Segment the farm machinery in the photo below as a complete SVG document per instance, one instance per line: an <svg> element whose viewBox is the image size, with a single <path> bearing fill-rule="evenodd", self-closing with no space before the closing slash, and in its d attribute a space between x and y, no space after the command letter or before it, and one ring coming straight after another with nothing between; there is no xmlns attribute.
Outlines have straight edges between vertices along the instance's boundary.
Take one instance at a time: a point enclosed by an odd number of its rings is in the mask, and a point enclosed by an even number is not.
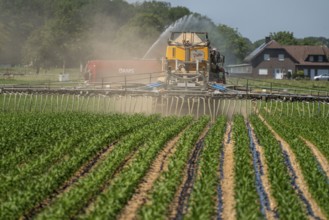
<svg viewBox="0 0 329 220"><path fill-rule="evenodd" d="M262 89L256 92L247 86L241 87L227 84L227 75L224 69L225 58L216 48L212 47L207 32L171 32L165 51L165 57L161 59L110 60L90 60L86 65L84 77L84 82L77 85L66 86L62 83L57 87L48 85L42 86L24 86L20 85L6 86L0 88L0 93L10 94L19 93L15 100L21 98L23 94L36 94L45 93L49 95L49 99L56 99L56 105L66 106L70 105L73 110L75 101L80 110L84 104L92 102L98 109L103 105L105 109L112 105L112 111L127 112L131 113L136 112L159 113L166 115L173 114L179 115L188 114L197 116L208 113L213 119L219 114L231 114L238 112L248 114L253 110L254 100L304 100L329 102L329 93L313 95L283 91L275 91L271 89ZM68 104L68 95L73 95L73 103Z"/></svg>
<svg viewBox="0 0 329 220"><path fill-rule="evenodd" d="M225 58L216 48L211 48L207 33L201 32L192 32L188 33L184 32L172 32L170 39L168 41L168 45L166 49L166 70L167 72L165 84L167 90L179 89L190 90L198 90L205 91L209 89L209 84L220 83L225 84L225 72L223 67Z"/></svg>
<svg viewBox="0 0 329 220"><path fill-rule="evenodd" d="M182 94L192 92L208 93L208 92L217 88L225 89L219 85L226 84L226 74L224 68L225 57L215 48L211 48L207 32L172 32L167 44L165 58L158 60L93 60L88 62L85 69L85 79L89 82L99 84L101 81L103 87L105 84L114 86L118 85L126 88L128 85L131 89L138 90L143 90L143 83L147 88L148 86L159 87L160 92L171 92L176 91Z"/></svg>

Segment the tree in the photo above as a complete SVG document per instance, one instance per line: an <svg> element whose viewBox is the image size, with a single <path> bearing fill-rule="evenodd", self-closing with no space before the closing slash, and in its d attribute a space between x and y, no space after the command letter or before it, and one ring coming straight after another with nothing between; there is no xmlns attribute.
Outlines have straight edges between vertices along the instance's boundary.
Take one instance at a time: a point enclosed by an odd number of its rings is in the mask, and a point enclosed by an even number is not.
<svg viewBox="0 0 329 220"><path fill-rule="evenodd" d="M64 64L74 66L89 59L110 58L122 58L141 57L160 36L166 38L162 44L166 46L167 37L164 33L172 31L208 31L213 47L219 48L222 54L226 55L226 63L235 63L241 61L250 50L251 42L245 38L236 30L226 25L216 25L208 18L199 14L191 13L186 7L171 7L170 3L163 1L146 1L130 4L124 0L39 0L0 0L0 63L14 65L24 63L29 64L32 60L37 68L42 67L58 66ZM292 32L286 32L272 33L272 38L283 44L297 44ZM297 40L298 45L329 45L329 38L309 38Z"/></svg>
<svg viewBox="0 0 329 220"><path fill-rule="evenodd" d="M281 32L271 33L270 34L271 39L272 39L278 42L279 44L284 45L298 45L298 41L297 40L294 36L293 32L283 31L279 31Z"/></svg>
<svg viewBox="0 0 329 220"><path fill-rule="evenodd" d="M55 41L53 36L49 30L50 26L46 25L41 28L34 31L27 40L23 48L23 53L24 57L23 60L26 63L32 64L36 69L36 73L38 74L40 70L40 67L48 68L49 66L53 66L58 65L59 59L54 52L56 48L54 41Z"/></svg>
<svg viewBox="0 0 329 220"><path fill-rule="evenodd" d="M158 16L151 14L138 14L133 18L117 32L116 40L113 42L116 48L115 52L117 56L122 56L128 58L132 58L136 57L140 58L144 56L149 47L150 47L160 34L163 28L162 24Z"/></svg>
<svg viewBox="0 0 329 220"><path fill-rule="evenodd" d="M236 30L226 25L219 25L217 29L221 37L220 48L222 48L222 52L226 57L226 63L229 64L233 64L242 62L242 61L251 50L252 48L252 44L249 39L242 37L240 33Z"/></svg>
<svg viewBox="0 0 329 220"><path fill-rule="evenodd" d="M1 46L0 63L4 63L13 65L18 64L22 62L22 49L26 41L34 30L40 28L49 17L52 16L52 11L53 1L49 0L29 0L28 2L20 0L0 0L0 22L3 26L4 31L0 31Z"/></svg>
<svg viewBox="0 0 329 220"><path fill-rule="evenodd" d="M7 30L6 29L6 25L0 22L0 54L3 54L3 51L5 47L6 42L8 42L9 34Z"/></svg>
<svg viewBox="0 0 329 220"><path fill-rule="evenodd" d="M67 1L63 0L61 1L57 1L55 7L56 9L52 18L46 21L44 25L37 29L28 37L24 47L24 59L27 63L31 61L36 68L38 73L40 67L58 66L61 62L64 68L69 61L75 63L81 59L81 42L84 36L83 34L84 24L80 10L86 2L85 0Z"/></svg>
<svg viewBox="0 0 329 220"><path fill-rule="evenodd" d="M180 6L176 7L170 8L169 13L169 21L167 22L167 26L168 25L173 22L187 15L191 14L190 10L188 8L184 7L181 7Z"/></svg>
<svg viewBox="0 0 329 220"><path fill-rule="evenodd" d="M307 38L300 39L298 40L300 45L314 45L312 46L318 45L316 46L327 45L325 46L329 47L329 39L327 39L323 37L305 37Z"/></svg>

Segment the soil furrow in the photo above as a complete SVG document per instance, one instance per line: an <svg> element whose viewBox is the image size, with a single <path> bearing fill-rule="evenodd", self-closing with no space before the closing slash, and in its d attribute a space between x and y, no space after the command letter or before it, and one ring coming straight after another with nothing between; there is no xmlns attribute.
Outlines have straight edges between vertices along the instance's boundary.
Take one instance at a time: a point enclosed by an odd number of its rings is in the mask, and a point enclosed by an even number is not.
<svg viewBox="0 0 329 220"><path fill-rule="evenodd" d="M139 185L136 192L127 204L122 212L119 216L119 220L129 220L136 219L136 215L138 210L141 206L147 202L148 193L152 188L155 181L156 181L163 171L167 169L168 162L168 158L176 151L176 143L180 138L184 131L181 131L176 137L169 141L163 149L158 155L152 165L150 169L142 181Z"/></svg>
<svg viewBox="0 0 329 220"><path fill-rule="evenodd" d="M83 165L75 173L71 178L64 182L64 184L59 188L51 195L29 211L26 215L23 216L23 219L30 219L34 216L40 212L46 207L51 204L53 200L61 194L65 192L70 189L70 187L80 179L90 172L96 165L112 151L113 147L113 145L117 143L113 141L113 143L109 145L96 154L93 158L88 161Z"/></svg>
<svg viewBox="0 0 329 220"><path fill-rule="evenodd" d="M182 219L187 210L188 202L195 178L197 174L197 162L199 158L200 151L202 150L204 137L205 137L209 129L209 126L206 126L206 127L200 136L194 147L191 154L190 155L188 163L184 171L184 174L182 182L178 189L176 193L173 201L170 208L170 218L173 219ZM202 145L197 145L200 144Z"/></svg>
<svg viewBox="0 0 329 220"><path fill-rule="evenodd" d="M263 122L269 129L278 141L281 142L282 147L284 151L286 151L291 161L292 168L293 168L295 172L297 177L296 180L297 185L299 186L301 191L310 205L315 215L316 216L317 216L321 219L326 219L325 216L313 198L311 194L308 189L308 187L304 178L302 172L295 155L291 149L289 144L280 136L279 136L263 117L260 115L258 115Z"/></svg>
<svg viewBox="0 0 329 220"><path fill-rule="evenodd" d="M265 193L266 193L268 197L270 210L267 210L266 208L266 218L269 219L275 219L276 217L276 213L272 210L276 210L277 205L276 202L271 193L271 185L269 179L268 172L268 168L266 162L265 156L264 155L264 151L262 146L260 146L258 142L252 126L250 124L251 129L251 133L255 144L256 150L259 152L260 156L260 160L262 165L263 175L261 175L261 179L264 187Z"/></svg>
<svg viewBox="0 0 329 220"><path fill-rule="evenodd" d="M78 170L72 178L65 182L65 184L60 188L59 193L65 192L65 191L69 190L70 187L79 180L79 178L83 177L90 172L95 167L112 151L113 147L117 142L114 142L105 148L94 157L94 158L89 161Z"/></svg>
<svg viewBox="0 0 329 220"><path fill-rule="evenodd" d="M222 219L236 219L234 189L234 142L232 136L231 138L232 133L231 132L233 124L229 123L228 122L224 140L224 144L223 148L224 152L224 161L220 162L223 163L223 179L222 177L221 182L223 197L223 204Z"/></svg>
<svg viewBox="0 0 329 220"><path fill-rule="evenodd" d="M98 190L88 201L85 205L79 212L79 214L88 213L94 208L94 202L96 201L97 197L97 196L106 191L108 187L115 178L124 168L126 166L132 161L135 156L136 158L136 152L138 151L138 147L136 147L133 151L129 153L125 159L124 159L116 169L108 180L103 183Z"/></svg>
<svg viewBox="0 0 329 220"><path fill-rule="evenodd" d="M314 155L321 166L326 176L329 178L329 163L325 156L323 155L313 143L304 138L300 136L300 137L311 150L313 154Z"/></svg>
<svg viewBox="0 0 329 220"><path fill-rule="evenodd" d="M197 169L197 162L204 143L204 139L201 139L196 145L191 157L188 162L187 177L186 181L183 186L182 190L179 197L177 211L176 209L176 214L175 219L182 219L183 217L184 212L185 212L192 188L194 182L195 176Z"/></svg>

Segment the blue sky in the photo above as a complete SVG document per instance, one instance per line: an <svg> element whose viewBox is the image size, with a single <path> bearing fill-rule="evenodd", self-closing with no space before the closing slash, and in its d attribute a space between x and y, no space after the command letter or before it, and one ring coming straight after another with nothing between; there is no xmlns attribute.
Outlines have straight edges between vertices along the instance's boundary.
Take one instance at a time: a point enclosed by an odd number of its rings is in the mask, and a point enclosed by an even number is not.
<svg viewBox="0 0 329 220"><path fill-rule="evenodd" d="M225 24L238 30L243 36L249 38L252 42L264 38L272 32L285 31L293 32L296 38L302 38L310 36L329 38L329 0L278 0L274 1L264 0L161 0L166 2L170 2L172 7L179 6L187 7L191 12L197 12L210 18L217 24ZM143 2L143 0L125 0L130 3L135 2Z"/></svg>

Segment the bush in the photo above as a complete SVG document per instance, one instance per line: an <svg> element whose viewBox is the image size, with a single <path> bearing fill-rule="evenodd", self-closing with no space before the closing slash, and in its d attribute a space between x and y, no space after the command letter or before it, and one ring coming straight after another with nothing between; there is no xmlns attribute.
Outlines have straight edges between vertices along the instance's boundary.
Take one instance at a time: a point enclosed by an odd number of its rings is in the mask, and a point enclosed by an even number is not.
<svg viewBox="0 0 329 220"><path fill-rule="evenodd" d="M305 78L304 73L304 71L303 70L299 70L297 71L293 74L293 78L296 79L304 79Z"/></svg>

